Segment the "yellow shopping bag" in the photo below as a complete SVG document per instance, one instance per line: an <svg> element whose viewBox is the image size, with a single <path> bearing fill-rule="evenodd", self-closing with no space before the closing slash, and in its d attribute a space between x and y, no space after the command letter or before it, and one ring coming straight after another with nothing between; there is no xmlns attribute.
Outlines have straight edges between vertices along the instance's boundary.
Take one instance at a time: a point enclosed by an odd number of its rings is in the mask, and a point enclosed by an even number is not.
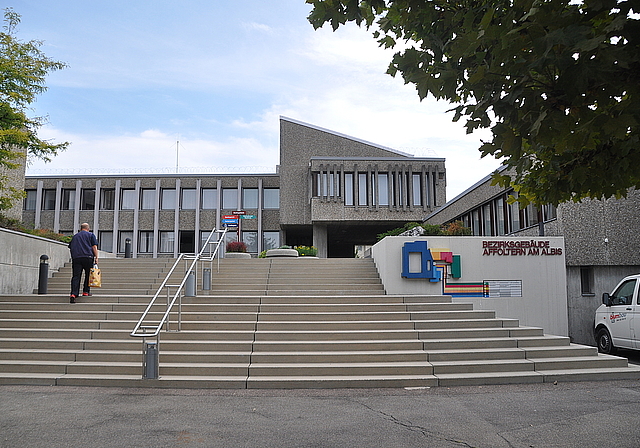
<svg viewBox="0 0 640 448"><path fill-rule="evenodd" d="M94 265L90 272L89 282L89 286L98 288L101 287L101 271L96 263Z"/></svg>

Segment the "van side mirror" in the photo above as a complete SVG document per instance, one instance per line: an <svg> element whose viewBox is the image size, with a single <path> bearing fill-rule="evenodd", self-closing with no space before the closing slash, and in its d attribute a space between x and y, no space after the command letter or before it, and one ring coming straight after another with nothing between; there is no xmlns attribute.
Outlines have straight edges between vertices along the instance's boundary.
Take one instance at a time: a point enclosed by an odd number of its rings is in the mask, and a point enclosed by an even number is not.
<svg viewBox="0 0 640 448"><path fill-rule="evenodd" d="M602 299L602 303L606 306L608 307L612 306L611 299L609 293L603 293Z"/></svg>

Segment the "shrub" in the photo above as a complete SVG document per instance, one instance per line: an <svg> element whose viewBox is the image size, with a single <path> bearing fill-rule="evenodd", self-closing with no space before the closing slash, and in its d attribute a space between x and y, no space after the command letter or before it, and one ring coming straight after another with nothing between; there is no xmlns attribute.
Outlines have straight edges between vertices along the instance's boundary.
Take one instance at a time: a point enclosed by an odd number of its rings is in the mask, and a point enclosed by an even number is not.
<svg viewBox="0 0 640 448"><path fill-rule="evenodd" d="M37 229L29 228L18 220L5 217L6 216L0 214L0 227L15 231L29 234L61 242L68 243L71 241L72 236L59 234L48 229Z"/></svg>
<svg viewBox="0 0 640 448"><path fill-rule="evenodd" d="M234 252L239 253L237 252L243 253L247 252L247 247L245 243L241 241L233 241L226 244L226 252Z"/></svg>
<svg viewBox="0 0 640 448"><path fill-rule="evenodd" d="M468 236L472 234L472 230L468 227L464 226L463 221L455 221L450 223L443 225L443 234L447 235L458 236Z"/></svg>
<svg viewBox="0 0 640 448"><path fill-rule="evenodd" d="M406 231L418 226L422 227L425 231L424 236L467 236L472 234L470 227L465 227L462 221L456 221L442 225L422 224L415 222L409 222L402 227L396 228L377 235L378 242L387 236L396 236Z"/></svg>
<svg viewBox="0 0 640 448"><path fill-rule="evenodd" d="M317 248L313 246L297 246L293 248L298 252L299 256L316 256L317 254Z"/></svg>

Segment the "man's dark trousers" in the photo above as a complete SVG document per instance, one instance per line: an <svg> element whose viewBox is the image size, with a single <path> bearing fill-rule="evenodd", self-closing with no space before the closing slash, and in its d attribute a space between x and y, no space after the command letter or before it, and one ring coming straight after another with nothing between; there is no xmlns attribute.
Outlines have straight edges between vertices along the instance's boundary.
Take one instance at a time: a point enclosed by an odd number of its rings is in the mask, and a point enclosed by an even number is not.
<svg viewBox="0 0 640 448"><path fill-rule="evenodd" d="M84 270L84 274L83 293L90 293L89 281L90 271L93 266L94 258L89 258L81 257L72 259L72 270L71 293L72 295L79 296L80 280Z"/></svg>

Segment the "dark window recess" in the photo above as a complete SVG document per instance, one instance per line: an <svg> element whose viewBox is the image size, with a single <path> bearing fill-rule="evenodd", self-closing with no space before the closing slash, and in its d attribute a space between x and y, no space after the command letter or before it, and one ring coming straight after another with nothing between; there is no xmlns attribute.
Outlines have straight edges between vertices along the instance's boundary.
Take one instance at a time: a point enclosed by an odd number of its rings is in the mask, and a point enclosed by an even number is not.
<svg viewBox="0 0 640 448"><path fill-rule="evenodd" d="M593 294L592 273L592 267L580 267L581 291L582 295L588 295Z"/></svg>
<svg viewBox="0 0 640 448"><path fill-rule="evenodd" d="M191 253L189 254L195 253L195 231L180 231L179 236L179 252L182 253Z"/></svg>

